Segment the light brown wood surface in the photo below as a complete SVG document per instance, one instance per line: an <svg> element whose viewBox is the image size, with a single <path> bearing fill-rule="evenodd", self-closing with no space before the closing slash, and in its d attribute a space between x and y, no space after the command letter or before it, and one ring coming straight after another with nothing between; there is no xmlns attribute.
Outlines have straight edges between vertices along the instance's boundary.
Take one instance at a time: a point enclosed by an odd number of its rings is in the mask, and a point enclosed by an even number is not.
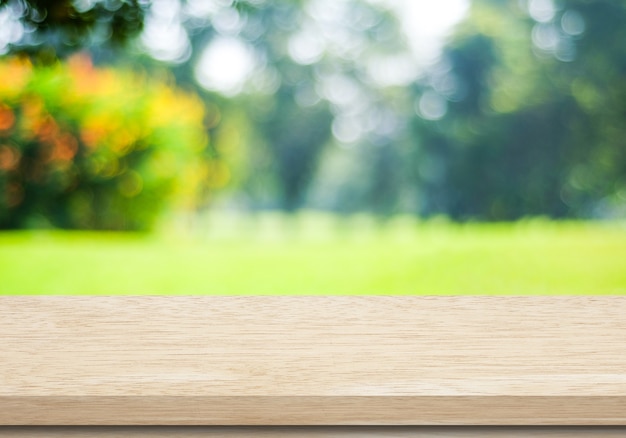
<svg viewBox="0 0 626 438"><path fill-rule="evenodd" d="M626 425L626 297L143 297L0 297L0 425Z"/></svg>
<svg viewBox="0 0 626 438"><path fill-rule="evenodd" d="M191 427L187 426L171 427L91 427L72 426L74 427L0 427L0 438L250 438L387 438L556 438L623 438L626 434L626 427L476 427L424 426L400 427L271 427Z"/></svg>

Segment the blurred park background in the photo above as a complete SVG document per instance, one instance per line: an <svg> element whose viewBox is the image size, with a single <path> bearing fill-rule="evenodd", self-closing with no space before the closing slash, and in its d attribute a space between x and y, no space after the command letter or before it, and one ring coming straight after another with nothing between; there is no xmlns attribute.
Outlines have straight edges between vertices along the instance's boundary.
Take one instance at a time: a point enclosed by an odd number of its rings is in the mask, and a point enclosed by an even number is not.
<svg viewBox="0 0 626 438"><path fill-rule="evenodd" d="M109 0L0 0L0 294L626 294L626 2L608 0Z"/></svg>

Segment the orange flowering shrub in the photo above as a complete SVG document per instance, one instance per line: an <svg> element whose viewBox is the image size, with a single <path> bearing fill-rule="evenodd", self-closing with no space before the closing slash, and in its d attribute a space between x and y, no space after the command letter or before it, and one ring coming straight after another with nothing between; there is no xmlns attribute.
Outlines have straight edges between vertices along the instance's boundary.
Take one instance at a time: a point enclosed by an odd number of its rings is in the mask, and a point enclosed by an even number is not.
<svg viewBox="0 0 626 438"><path fill-rule="evenodd" d="M67 62L45 67L33 67L27 59L11 58L0 60L0 228L16 228L34 226L42 223L65 228L112 229L140 229L149 227L164 207L194 209L201 200L206 187L215 187L210 174L216 163L208 148L208 137L204 127L205 109L200 99L196 96L182 92L166 81L147 78L145 74L93 67L87 56L77 56Z"/></svg>

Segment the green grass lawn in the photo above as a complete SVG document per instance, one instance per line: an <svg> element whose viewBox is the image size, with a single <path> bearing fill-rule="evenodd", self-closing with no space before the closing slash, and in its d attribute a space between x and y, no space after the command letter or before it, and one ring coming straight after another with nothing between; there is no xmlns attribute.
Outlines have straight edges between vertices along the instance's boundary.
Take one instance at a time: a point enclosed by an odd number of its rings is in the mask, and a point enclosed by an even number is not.
<svg viewBox="0 0 626 438"><path fill-rule="evenodd" d="M408 220L398 220L377 227L365 218L342 222L305 219L291 222L276 217L257 221L253 227L226 219L220 224L207 224L206 233L155 235L47 231L43 232L0 232L0 295L44 294L49 295L137 295L141 294L264 295L536 295L576 294L595 295L626 294L626 229L623 224L531 222L512 224L477 224L415 223Z"/></svg>

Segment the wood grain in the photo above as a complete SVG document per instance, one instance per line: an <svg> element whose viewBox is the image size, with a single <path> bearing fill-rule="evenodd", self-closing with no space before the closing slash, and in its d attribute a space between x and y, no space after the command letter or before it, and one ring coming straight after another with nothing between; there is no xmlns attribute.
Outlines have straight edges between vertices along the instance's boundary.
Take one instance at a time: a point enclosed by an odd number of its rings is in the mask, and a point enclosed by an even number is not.
<svg viewBox="0 0 626 438"><path fill-rule="evenodd" d="M579 438L623 438L626 434L626 427L458 427L440 426L422 427L418 426L404 427L389 426L385 427L265 427L261 426L243 427L191 427L187 426L173 427L84 427L79 426L63 427L0 427L0 438L251 438L408 438Z"/></svg>
<svg viewBox="0 0 626 438"><path fill-rule="evenodd" d="M0 298L0 425L626 425L626 297L4 297Z"/></svg>

